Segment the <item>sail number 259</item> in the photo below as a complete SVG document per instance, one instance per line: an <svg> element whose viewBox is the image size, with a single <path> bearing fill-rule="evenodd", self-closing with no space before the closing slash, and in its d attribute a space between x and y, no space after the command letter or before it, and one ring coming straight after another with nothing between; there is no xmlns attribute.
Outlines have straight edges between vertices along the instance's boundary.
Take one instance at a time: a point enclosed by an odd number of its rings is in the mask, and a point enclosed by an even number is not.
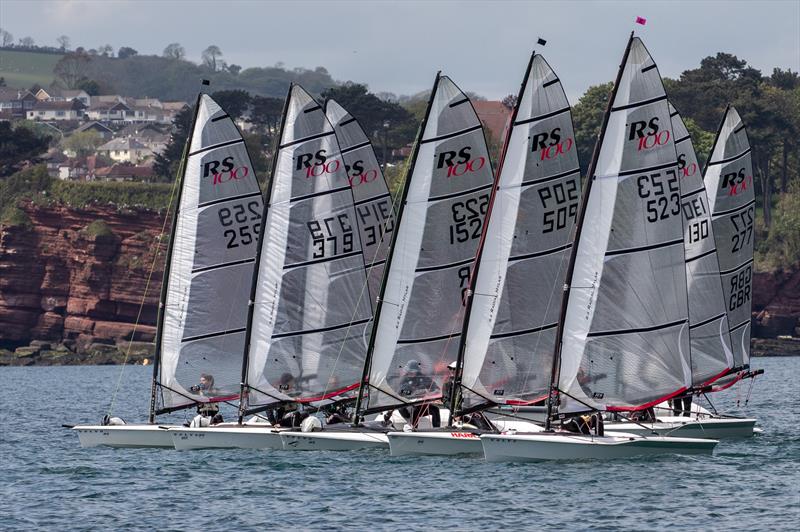
<svg viewBox="0 0 800 532"><path fill-rule="evenodd" d="M666 170L666 181L661 172L641 175L636 180L639 198L646 199L647 221L651 223L666 219L673 215L677 215L681 213L680 191L677 174L674 169Z"/></svg>
<svg viewBox="0 0 800 532"><path fill-rule="evenodd" d="M261 206L259 201L250 201L248 204L240 203L221 208L218 212L218 216L221 226L228 228L223 231L223 235L227 240L227 248L235 248L241 245L251 245L258 237L260 228L261 212Z"/></svg>

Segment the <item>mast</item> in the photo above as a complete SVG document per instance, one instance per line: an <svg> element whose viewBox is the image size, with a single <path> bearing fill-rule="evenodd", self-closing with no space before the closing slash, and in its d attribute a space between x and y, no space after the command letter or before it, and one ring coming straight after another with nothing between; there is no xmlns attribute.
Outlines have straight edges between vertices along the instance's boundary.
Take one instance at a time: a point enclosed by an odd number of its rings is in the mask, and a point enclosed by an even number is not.
<svg viewBox="0 0 800 532"><path fill-rule="evenodd" d="M242 424L245 413L245 396L249 388L248 381L248 371L253 318L258 276L260 268L266 222L275 181L274 177L277 166L278 154L285 125L287 112L291 94L294 83L290 83L282 113L281 123L276 141L270 173L270 181L264 192L264 202L255 261L253 270L248 307L244 345L244 353L242 365L238 423Z"/></svg>
<svg viewBox="0 0 800 532"><path fill-rule="evenodd" d="M575 267L579 239L584 222L588 200L594 178L594 174L612 108L628 57L635 32L631 32L618 72L612 91L609 97L599 136L594 148L592 158L586 174L586 184L579 207L578 216L575 226L572 248L570 254L566 275L559 319L556 334L556 341L551 373L549 392L546 404L546 409L545 431L552 431L551 420L553 409L553 402L559 391L557 379L560 363L564 326L572 279Z"/></svg>
<svg viewBox="0 0 800 532"><path fill-rule="evenodd" d="M536 53L531 54L518 94L518 98L509 121L505 139L495 178L484 224L484 229L482 233L466 296L466 307L456 365L456 373L453 381L449 409L448 427L451 424L456 412L457 399L462 383L464 359L466 349L467 331L469 325L474 298L474 293L486 238L496 195L500 182L500 177L507 152L512 132L524 94L525 89L530 75Z"/></svg>
<svg viewBox="0 0 800 532"><path fill-rule="evenodd" d="M178 186L178 192L173 213L170 231L170 238L165 263L159 300L152 381L151 388L150 408L148 420L151 424L155 422L158 387L158 379L160 367L161 347L165 314L165 306L171 266L171 260L175 242L174 236L177 228L178 215L181 201L188 157L189 148L196 124L200 106L200 101L203 93L201 89L198 94L188 136L182 153L180 179ZM203 85L208 85L207 80L203 80Z"/></svg>
<svg viewBox="0 0 800 532"><path fill-rule="evenodd" d="M395 254L395 244L399 233L399 229L409 190L409 182L414 170L419 152L422 138L429 118L433 101L435 97L441 74L440 70L436 75L433 87L431 91L425 115L421 124L415 144L411 161L406 171L403 193L395 221L393 233L385 266L376 308L373 316L373 320L369 342L354 412L353 421L355 425L359 425L359 417L363 400L364 388L369 385L367 382L369 375L376 338L378 319L381 313L388 277L391 267L392 260Z"/></svg>

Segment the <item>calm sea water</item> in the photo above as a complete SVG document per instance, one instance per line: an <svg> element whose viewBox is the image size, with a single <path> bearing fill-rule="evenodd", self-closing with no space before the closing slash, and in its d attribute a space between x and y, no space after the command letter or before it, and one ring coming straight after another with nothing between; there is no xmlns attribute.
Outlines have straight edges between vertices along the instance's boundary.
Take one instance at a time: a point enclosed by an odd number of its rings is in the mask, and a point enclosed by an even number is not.
<svg viewBox="0 0 800 532"><path fill-rule="evenodd" d="M748 407L736 409L737 400L744 402L749 384L716 395L716 406L728 412L756 416L765 433L752 439L720 442L713 456L533 464L489 464L474 458L393 458L382 452L188 451L133 449L80 449L76 435L61 427L61 423L97 422L108 410L121 367L0 368L0 453L3 475L0 484L0 530L130 530L143 529L184 530L345 529L663 529L794 529L800 522L800 416L798 409L800 358L755 359L754 366L767 369L757 380ZM113 411L130 422L145 420L149 390L150 367L126 367Z"/></svg>

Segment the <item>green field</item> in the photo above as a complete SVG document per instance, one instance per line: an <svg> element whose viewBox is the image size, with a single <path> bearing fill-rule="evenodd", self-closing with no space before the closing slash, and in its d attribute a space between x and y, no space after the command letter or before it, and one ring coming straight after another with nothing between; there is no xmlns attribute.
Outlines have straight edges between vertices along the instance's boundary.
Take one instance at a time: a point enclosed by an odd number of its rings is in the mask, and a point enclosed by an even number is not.
<svg viewBox="0 0 800 532"><path fill-rule="evenodd" d="M35 84L47 87L54 81L53 69L57 62L61 59L62 55L29 51L0 50L0 77L5 78L6 86L18 88L28 88Z"/></svg>

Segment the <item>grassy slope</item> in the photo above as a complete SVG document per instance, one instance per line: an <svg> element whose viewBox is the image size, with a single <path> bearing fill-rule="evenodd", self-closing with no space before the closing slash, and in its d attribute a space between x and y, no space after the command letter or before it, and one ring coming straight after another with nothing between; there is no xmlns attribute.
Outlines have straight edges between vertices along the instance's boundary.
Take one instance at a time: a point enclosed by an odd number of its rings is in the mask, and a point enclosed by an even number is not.
<svg viewBox="0 0 800 532"><path fill-rule="evenodd" d="M10 87L27 88L37 83L45 88L54 81L53 69L62 56L58 54L42 53L31 51L22 51L0 50L0 76L5 78L6 85Z"/></svg>

